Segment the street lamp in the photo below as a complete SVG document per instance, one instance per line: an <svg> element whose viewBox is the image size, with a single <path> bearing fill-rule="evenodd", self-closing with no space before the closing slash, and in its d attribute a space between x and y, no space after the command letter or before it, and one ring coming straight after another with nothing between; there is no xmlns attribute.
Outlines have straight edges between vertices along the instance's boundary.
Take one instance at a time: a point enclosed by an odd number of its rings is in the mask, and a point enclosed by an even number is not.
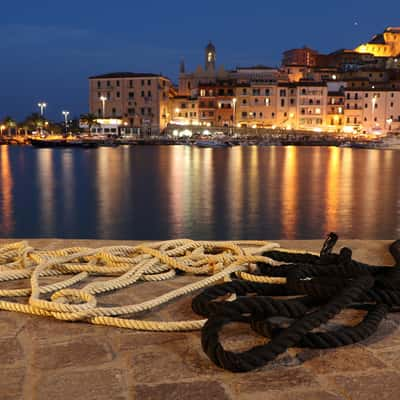
<svg viewBox="0 0 400 400"><path fill-rule="evenodd" d="M39 102L38 105L39 109L40 107L40 112L42 118L44 115L44 110L46 109L47 105L47 103L43 102Z"/></svg>
<svg viewBox="0 0 400 400"><path fill-rule="evenodd" d="M67 134L68 118L68 117L70 113L69 111L62 111L63 116L64 114L65 124L65 134Z"/></svg>
<svg viewBox="0 0 400 400"><path fill-rule="evenodd" d="M1 125L0 128L0 132L2 137L3 136L3 132L6 127L5 125Z"/></svg>
<svg viewBox="0 0 400 400"><path fill-rule="evenodd" d="M236 114L236 110L237 98L233 98L232 101L233 111L232 126L236 126L235 125L236 117L235 119ZM233 135L233 132L232 133Z"/></svg>
<svg viewBox="0 0 400 400"><path fill-rule="evenodd" d="M391 131L391 125L393 121L393 120L392 118L388 118L386 121L388 125L389 126L388 131Z"/></svg>
<svg viewBox="0 0 400 400"><path fill-rule="evenodd" d="M107 101L107 97L103 96L102 97L101 95L100 100L102 103L102 114L104 120L105 117L105 102Z"/></svg>

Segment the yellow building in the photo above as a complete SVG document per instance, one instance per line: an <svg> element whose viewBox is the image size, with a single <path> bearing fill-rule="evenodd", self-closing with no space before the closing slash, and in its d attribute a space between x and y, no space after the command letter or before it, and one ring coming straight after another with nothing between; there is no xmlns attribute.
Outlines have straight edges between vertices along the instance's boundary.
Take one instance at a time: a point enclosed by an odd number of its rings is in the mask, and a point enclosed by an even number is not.
<svg viewBox="0 0 400 400"><path fill-rule="evenodd" d="M362 44L355 49L356 52L361 53L368 53L372 54L376 57L396 57L400 55L400 27L388 27L383 33L375 35L371 40L367 43Z"/></svg>

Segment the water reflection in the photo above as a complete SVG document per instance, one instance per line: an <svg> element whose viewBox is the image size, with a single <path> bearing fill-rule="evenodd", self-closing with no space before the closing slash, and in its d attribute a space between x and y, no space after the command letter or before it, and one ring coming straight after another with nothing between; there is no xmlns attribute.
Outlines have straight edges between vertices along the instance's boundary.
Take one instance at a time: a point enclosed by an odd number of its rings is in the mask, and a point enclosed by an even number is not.
<svg viewBox="0 0 400 400"><path fill-rule="evenodd" d="M0 146L1 151L0 154L0 164L1 168L0 173L0 194L1 220L0 233L4 236L8 236L12 234L13 227L14 223L13 218L13 200L12 195L13 183L13 179L10 165L10 161L8 149L6 146Z"/></svg>
<svg viewBox="0 0 400 400"><path fill-rule="evenodd" d="M400 193L399 182L400 152L309 147L236 147L228 149L202 149L186 146L101 148L94 150L30 149L1 146L0 151L0 235L4 237L43 237L47 236L154 240L181 237L200 239L318 238L333 230L346 237L389 239L400 235Z"/></svg>

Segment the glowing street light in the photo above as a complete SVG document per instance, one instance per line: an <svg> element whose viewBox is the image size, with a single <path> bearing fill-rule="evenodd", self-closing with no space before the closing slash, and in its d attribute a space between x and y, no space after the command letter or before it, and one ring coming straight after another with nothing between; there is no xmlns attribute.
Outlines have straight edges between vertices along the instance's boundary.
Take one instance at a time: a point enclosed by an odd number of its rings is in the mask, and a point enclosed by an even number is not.
<svg viewBox="0 0 400 400"><path fill-rule="evenodd" d="M0 132L2 137L3 136L3 132L6 127L5 125L1 125L0 128Z"/></svg>
<svg viewBox="0 0 400 400"><path fill-rule="evenodd" d="M43 102L40 102L39 101L38 106L40 109L40 113L42 117L44 116L44 112L47 106L47 103Z"/></svg>
<svg viewBox="0 0 400 400"><path fill-rule="evenodd" d="M235 121L236 111L237 98L233 98L232 100L233 112L233 116L232 123L233 127L235 125Z"/></svg>
<svg viewBox="0 0 400 400"><path fill-rule="evenodd" d="M65 133L67 133L68 119L69 114L70 116L70 112L68 111L62 111L63 116L64 114L65 124Z"/></svg>
<svg viewBox="0 0 400 400"><path fill-rule="evenodd" d="M107 101L107 97L103 96L100 96L100 100L102 103L102 115L104 119L105 117L105 102Z"/></svg>

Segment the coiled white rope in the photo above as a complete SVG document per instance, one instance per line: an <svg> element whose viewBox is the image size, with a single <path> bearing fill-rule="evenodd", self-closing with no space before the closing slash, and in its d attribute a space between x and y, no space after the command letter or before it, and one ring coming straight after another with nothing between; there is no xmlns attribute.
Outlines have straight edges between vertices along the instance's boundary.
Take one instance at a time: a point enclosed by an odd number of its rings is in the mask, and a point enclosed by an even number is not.
<svg viewBox="0 0 400 400"><path fill-rule="evenodd" d="M188 294L229 277L232 273L243 279L258 282L283 284L287 281L283 278L262 277L251 274L257 262L266 262L273 266L282 264L269 258L261 256L262 252L279 248L278 244L264 241L226 242L196 241L183 239L133 246L115 246L93 249L76 247L50 251L33 249L27 242L14 243L0 247L0 283L24 279L30 279L29 287L18 289L0 289L0 310L44 316L66 321L82 321L98 325L113 326L138 330L167 331L198 330L203 326L206 320L170 321L149 321L130 317L141 312L151 310L177 298ZM177 270L195 276L205 276L194 282L142 303L111 307L102 307L98 305L98 296L102 294L131 286L140 281L156 282L175 278ZM48 285L41 285L40 280L44 277L56 277L58 282ZM82 286L89 277L91 281ZM25 302L21 302L20 298L27 298Z"/></svg>

